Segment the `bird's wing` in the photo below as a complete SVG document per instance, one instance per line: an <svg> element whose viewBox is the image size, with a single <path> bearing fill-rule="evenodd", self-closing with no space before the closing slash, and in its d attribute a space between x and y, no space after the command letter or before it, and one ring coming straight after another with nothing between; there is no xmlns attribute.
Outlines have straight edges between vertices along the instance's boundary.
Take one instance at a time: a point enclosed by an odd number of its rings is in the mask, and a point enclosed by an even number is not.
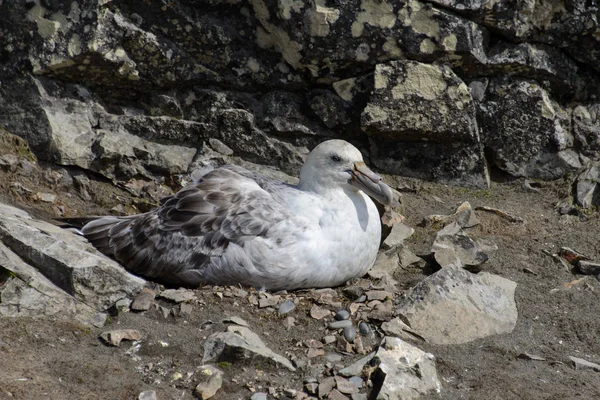
<svg viewBox="0 0 600 400"><path fill-rule="evenodd" d="M180 281L188 270L202 270L212 258L222 256L231 243L243 247L245 241L267 234L268 230L280 222L296 218L267 191L263 189L256 181L229 168L217 168L207 174L197 183L184 188L174 195L164 198L159 208L148 213L126 217L106 217L90 222L82 228L83 234L102 252L117 259L129 270L138 274L176 284L186 283Z"/></svg>

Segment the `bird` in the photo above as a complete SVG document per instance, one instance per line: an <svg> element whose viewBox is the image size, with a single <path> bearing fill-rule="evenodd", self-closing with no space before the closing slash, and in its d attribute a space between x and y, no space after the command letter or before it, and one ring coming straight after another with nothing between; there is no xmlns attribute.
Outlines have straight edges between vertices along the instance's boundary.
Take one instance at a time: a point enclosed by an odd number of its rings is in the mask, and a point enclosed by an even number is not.
<svg viewBox="0 0 600 400"><path fill-rule="evenodd" d="M298 185L291 185L233 165L224 165L211 170L195 182L160 200L160 205L152 211L129 216L105 216L92 219L81 228L81 233L101 252L115 259L132 273L172 287L198 287L204 285L240 285L270 291L339 286L352 278L363 276L374 263L380 245L381 222L376 205L371 198L384 205L389 205L393 200L392 190L380 177L367 167L359 150L347 141L334 139L321 142L308 154L300 172Z"/></svg>

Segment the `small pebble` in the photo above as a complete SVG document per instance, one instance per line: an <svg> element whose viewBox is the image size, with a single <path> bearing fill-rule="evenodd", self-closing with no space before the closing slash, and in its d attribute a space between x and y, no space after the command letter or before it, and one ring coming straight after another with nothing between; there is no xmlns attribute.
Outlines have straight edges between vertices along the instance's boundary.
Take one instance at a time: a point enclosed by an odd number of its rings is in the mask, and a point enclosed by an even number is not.
<svg viewBox="0 0 600 400"><path fill-rule="evenodd" d="M291 300L287 300L280 305L279 308L279 313L282 315L290 312L295 309L296 306L292 300L290 299Z"/></svg>
<svg viewBox="0 0 600 400"><path fill-rule="evenodd" d="M324 337L323 338L323 342L326 344L330 344L336 341L336 337L333 335L328 335Z"/></svg>
<svg viewBox="0 0 600 400"><path fill-rule="evenodd" d="M359 296L355 301L357 303L364 303L366 301L367 297L364 293L363 295Z"/></svg>
<svg viewBox="0 0 600 400"><path fill-rule="evenodd" d="M335 363L340 362L342 359L343 358L341 354L330 352L325 355L325 359L330 362Z"/></svg>
<svg viewBox="0 0 600 400"><path fill-rule="evenodd" d="M337 321L345 320L349 319L350 315L350 313L346 310L342 309L337 311L334 317Z"/></svg>
<svg viewBox="0 0 600 400"><path fill-rule="evenodd" d="M360 334L367 335L371 333L371 329L369 325L365 322L359 322L361 323L358 326Z"/></svg>
<svg viewBox="0 0 600 400"><path fill-rule="evenodd" d="M355 326L348 326L350 327L345 327L343 331L344 337L349 343L353 343L357 333L355 328L353 327Z"/></svg>
<svg viewBox="0 0 600 400"><path fill-rule="evenodd" d="M338 321L330 322L328 325L329 329L340 329L352 326L352 321L348 320L341 320L343 321Z"/></svg>
<svg viewBox="0 0 600 400"><path fill-rule="evenodd" d="M250 399L253 400L267 400L267 394L262 392L257 392L252 395Z"/></svg>

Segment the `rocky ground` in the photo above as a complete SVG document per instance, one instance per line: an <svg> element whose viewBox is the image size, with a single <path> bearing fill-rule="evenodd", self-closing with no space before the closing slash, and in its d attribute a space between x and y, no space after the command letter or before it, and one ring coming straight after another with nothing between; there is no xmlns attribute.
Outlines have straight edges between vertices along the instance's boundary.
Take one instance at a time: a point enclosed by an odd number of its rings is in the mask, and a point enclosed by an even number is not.
<svg viewBox="0 0 600 400"><path fill-rule="evenodd" d="M366 276L339 288L263 294L249 288L208 286L193 290L173 291L151 283L139 294L131 293L108 309L109 318L94 325L84 324L65 312L54 312L49 316L0 318L0 398L121 399L185 399L212 395L214 399L306 398L359 399L379 394L379 398L453 398L590 399L600 397L600 359L598 309L600 286L595 276L599 271L594 264L577 263L578 257L560 250L568 246L593 261L600 261L597 239L600 235L600 221L596 212L559 215L554 206L570 192L569 180L546 183L514 181L493 184L489 190L471 190L412 180L390 180L402 193L400 212L406 217L402 225L397 218L374 269ZM131 212L154 199L132 201L131 193L104 182L91 180L79 191L63 182L65 171L44 169L22 154L12 163L4 158L0 184L3 201L24 208L40 219L107 212ZM7 288L14 276L3 273L2 285ZM455 265L457 256L471 273ZM90 201L104 197L105 203Z"/></svg>

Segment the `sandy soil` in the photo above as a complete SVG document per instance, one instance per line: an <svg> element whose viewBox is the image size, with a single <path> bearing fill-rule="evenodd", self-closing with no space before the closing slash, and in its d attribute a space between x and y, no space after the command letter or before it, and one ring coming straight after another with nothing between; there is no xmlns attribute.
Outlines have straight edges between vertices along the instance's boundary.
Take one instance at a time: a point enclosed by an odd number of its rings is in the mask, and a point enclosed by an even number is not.
<svg viewBox="0 0 600 400"><path fill-rule="evenodd" d="M469 235L493 240L499 246L483 269L517 282L516 300L519 313L518 324L512 333L490 337L462 345L438 346L419 343L419 347L434 354L443 388L441 395L430 398L457 399L600 399L600 372L575 368L567 356L574 356L600 363L600 286L596 278L576 274L548 256L563 246L571 247L600 262L600 220L595 212L583 220L573 216L561 216L553 209L557 201L569 192L569 182L542 183L538 193L523 189L521 181L494 183L490 190L470 190L410 180L417 192L404 194L402 200L407 223L417 229L406 245L418 255L428 254L436 230L418 226L423 217L432 214L451 214L461 201L499 208L524 218L525 224L512 223L493 214L477 211L481 225L471 230ZM57 317L30 319L0 319L0 399L135 399L142 390L155 390L159 399L191 399L202 360L204 339L212 333L223 330L222 318L234 315L244 318L255 333L259 334L271 349L286 356L306 358L305 341L324 337L324 323L311 318L308 311L314 302L308 292L293 293L299 301L297 308L289 314L296 319L296 326L287 330L279 313L250 304L246 297L219 296L223 288L204 287L195 291L197 298L189 314L179 314L177 305L159 299L159 304L175 311L166 317L156 308L143 313L122 312L112 317L105 328L89 328ZM50 218L58 213L66 215L106 212L132 194L114 188L103 204L95 205L56 180L47 179L41 171L24 176L17 171L0 171L0 199L24 207L39 216ZM223 387L215 399L248 399L254 391L276 390L281 398L284 389L302 390L304 378L317 377L328 361L317 356L304 368L292 373L268 363L220 363L225 373ZM120 347L108 347L98 337L103 330L133 328L142 332L141 348L124 341ZM34 196L14 189L17 181L23 185L58 194L55 204L43 203ZM400 270L401 290L405 290L427 275L420 269ZM107 183L92 183L92 198L98 198L111 186ZM543 357L544 361L527 360L519 357L523 352ZM336 300L347 306L350 302L338 287ZM347 365L360 355L344 355L339 363ZM364 340L366 350L376 345L375 341ZM334 345L326 345L324 350L332 350Z"/></svg>

